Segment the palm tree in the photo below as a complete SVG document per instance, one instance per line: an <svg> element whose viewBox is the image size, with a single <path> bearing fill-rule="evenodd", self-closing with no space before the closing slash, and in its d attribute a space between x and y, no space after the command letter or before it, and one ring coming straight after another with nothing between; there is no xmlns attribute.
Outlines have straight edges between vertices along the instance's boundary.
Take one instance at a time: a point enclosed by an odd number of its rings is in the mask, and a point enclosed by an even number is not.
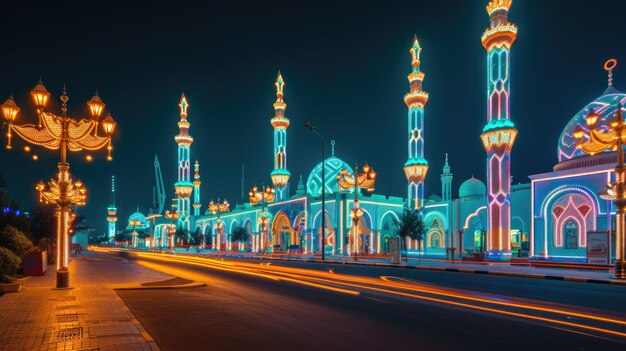
<svg viewBox="0 0 626 351"><path fill-rule="evenodd" d="M240 249L241 245L247 243L250 239L250 234L245 227L241 226L236 226L233 230L231 234L231 241L237 243Z"/></svg>
<svg viewBox="0 0 626 351"><path fill-rule="evenodd" d="M407 237L413 240L418 240L420 248L425 234L425 227L421 210L415 209L405 208L399 218L394 220L398 236L401 238L401 249L404 242L405 247L405 259L408 259L408 254L406 248L406 239Z"/></svg>

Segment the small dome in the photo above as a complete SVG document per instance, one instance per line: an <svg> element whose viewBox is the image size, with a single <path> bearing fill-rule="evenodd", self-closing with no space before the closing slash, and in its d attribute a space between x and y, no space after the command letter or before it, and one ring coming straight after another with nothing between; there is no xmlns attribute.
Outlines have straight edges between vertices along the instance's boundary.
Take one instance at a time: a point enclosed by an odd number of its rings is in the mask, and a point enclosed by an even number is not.
<svg viewBox="0 0 626 351"><path fill-rule="evenodd" d="M486 185L480 180L476 178L472 177L461 184L459 191L459 198L478 197L486 197Z"/></svg>
<svg viewBox="0 0 626 351"><path fill-rule="evenodd" d="M573 132L580 127L587 130L587 126L585 120L586 117L592 110L600 116L596 125L598 129L605 131L609 130L611 121L613 120L619 103L625 104L626 100L626 94L614 89L613 86L609 86L602 95L588 104L575 115L564 128L558 141L558 161L561 162L588 155L581 150L576 148L576 140L573 135ZM599 153L608 153L612 151L607 149Z"/></svg>
<svg viewBox="0 0 626 351"><path fill-rule="evenodd" d="M432 202L441 202L442 200L442 198L436 194L434 193L427 198L427 201Z"/></svg>
<svg viewBox="0 0 626 351"><path fill-rule="evenodd" d="M325 160L325 191L327 196L338 191L337 176L344 167L350 174L354 174L352 168L345 162L333 155ZM308 176L306 188L308 196L321 197L322 187L322 162L316 165ZM350 188L350 192L354 191Z"/></svg>

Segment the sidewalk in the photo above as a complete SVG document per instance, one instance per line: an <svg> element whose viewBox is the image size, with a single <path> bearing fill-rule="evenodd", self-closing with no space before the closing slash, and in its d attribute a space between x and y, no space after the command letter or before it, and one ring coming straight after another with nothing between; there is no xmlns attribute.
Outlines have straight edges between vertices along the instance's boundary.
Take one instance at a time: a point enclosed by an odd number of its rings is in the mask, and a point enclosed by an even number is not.
<svg viewBox="0 0 626 351"><path fill-rule="evenodd" d="M52 290L55 284L56 274L54 267L50 267L46 275L32 278L26 281L21 292L6 294L0 298L0 349L9 350L159 350L158 346L147 332L140 324L111 287L111 284L123 284L164 280L174 277L147 269L107 254L87 253L72 259L70 266L70 283L73 289L65 290Z"/></svg>
<svg viewBox="0 0 626 351"><path fill-rule="evenodd" d="M386 258L359 258L355 262L353 257L337 256L327 256L325 263L372 266L412 269L479 274L486 274L541 279L572 281L576 282L621 285L626 287L626 280L613 279L612 272L598 270L598 271L568 268L546 268L511 264L499 262L489 263L473 263L469 261L456 261L409 258L408 262L403 262L399 264L390 264ZM192 253L181 253L176 254L187 254L216 257L237 257L270 260L313 262L321 262L321 258L317 256L298 256L294 255L284 256L262 255L246 253L216 253L212 252Z"/></svg>

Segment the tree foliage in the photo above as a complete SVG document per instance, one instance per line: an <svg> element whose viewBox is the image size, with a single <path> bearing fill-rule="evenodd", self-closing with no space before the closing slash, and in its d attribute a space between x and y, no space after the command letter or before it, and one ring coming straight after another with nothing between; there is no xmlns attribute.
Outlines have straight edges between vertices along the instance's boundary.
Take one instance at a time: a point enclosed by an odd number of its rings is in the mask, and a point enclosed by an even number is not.
<svg viewBox="0 0 626 351"><path fill-rule="evenodd" d="M33 243L23 232L16 228L11 226L6 226L0 230L0 246L8 249L20 257L22 257L29 252L33 250Z"/></svg>
<svg viewBox="0 0 626 351"><path fill-rule="evenodd" d="M421 243L424 238L426 230L421 210L405 208L399 218L394 220L396 227L397 234L401 239L401 245L406 242L406 237L412 240L416 240Z"/></svg>
<svg viewBox="0 0 626 351"><path fill-rule="evenodd" d="M231 240L232 242L243 243L247 243L250 239L251 235L250 234L245 227L240 226L236 226L233 230L231 234Z"/></svg>
<svg viewBox="0 0 626 351"><path fill-rule="evenodd" d="M20 267L21 263L21 258L7 248L0 247L0 282L5 283L11 283L11 277L16 275Z"/></svg>
<svg viewBox="0 0 626 351"><path fill-rule="evenodd" d="M201 245L203 242L203 236L202 231L200 227L197 227L195 231L192 233L191 237L191 241L196 245Z"/></svg>
<svg viewBox="0 0 626 351"><path fill-rule="evenodd" d="M177 228L176 232L175 233L175 244L182 245L189 245L190 243L190 238L189 231L183 228Z"/></svg>

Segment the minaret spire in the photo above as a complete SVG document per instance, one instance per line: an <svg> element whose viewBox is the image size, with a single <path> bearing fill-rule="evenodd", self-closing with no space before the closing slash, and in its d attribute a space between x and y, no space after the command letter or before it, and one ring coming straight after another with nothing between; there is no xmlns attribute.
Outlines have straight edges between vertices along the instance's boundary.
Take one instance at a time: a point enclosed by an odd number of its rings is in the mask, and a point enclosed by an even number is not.
<svg viewBox="0 0 626 351"><path fill-rule="evenodd" d="M276 80L274 84L276 88L276 101L273 105L275 111L275 115L271 120L271 124L274 129L274 169L271 174L272 181L276 191L275 192L278 201L288 197L288 185L290 177L290 173L287 169L287 129L291 121L284 115L287 105L283 100L285 83L279 70Z"/></svg>
<svg viewBox="0 0 626 351"><path fill-rule="evenodd" d="M180 109L180 119L178 123L179 129L179 134L175 136L175 140L178 145L178 180L175 185L177 199L178 219L177 226L183 229L190 230L190 225L189 216L191 215L190 210L190 200L194 187L190 177L190 149L193 139L189 134L189 130L190 124L187 120L189 104L183 92L178 105Z"/></svg>
<svg viewBox="0 0 626 351"><path fill-rule="evenodd" d="M193 206L194 210L194 216L200 216L200 210L201 206L200 197L200 185L201 185L199 169L199 164L198 160L196 160L194 166L194 179L193 183L194 189L194 202Z"/></svg>
<svg viewBox="0 0 626 351"><path fill-rule="evenodd" d="M108 224L107 233L107 241L109 242L115 240L116 230L116 225L117 219L116 214L117 212L115 195L116 191L115 190L115 177L113 174L111 177L111 186L110 203L107 209L107 215L108 213L107 220Z"/></svg>
<svg viewBox="0 0 626 351"><path fill-rule="evenodd" d="M511 245L510 239L511 201L510 171L511 151L517 135L517 130L510 118L510 50L516 38L518 30L516 25L508 21L508 12L512 4L512 0L491 0L486 7L490 20L490 27L485 30L481 38L482 44L487 52L487 123L483 129L481 139L487 154L487 192L488 228L486 248L490 256L499 259L510 259Z"/></svg>
<svg viewBox="0 0 626 351"><path fill-rule="evenodd" d="M442 192L442 201L448 201L452 199L451 193L452 185L453 174L451 173L451 169L448 162L448 155L446 152L445 157L445 162L441 176Z"/></svg>
<svg viewBox="0 0 626 351"><path fill-rule="evenodd" d="M424 156L424 139L425 135L424 124L424 109L429 97L428 93L422 89L422 85L425 75L420 69L420 55L422 49L416 34L410 49L412 70L407 77L410 84L410 91L403 97L408 109L408 159L404 166L404 170L408 183L408 192L407 203L409 207L417 209L423 205L424 193L424 180L428 170L428 163Z"/></svg>

